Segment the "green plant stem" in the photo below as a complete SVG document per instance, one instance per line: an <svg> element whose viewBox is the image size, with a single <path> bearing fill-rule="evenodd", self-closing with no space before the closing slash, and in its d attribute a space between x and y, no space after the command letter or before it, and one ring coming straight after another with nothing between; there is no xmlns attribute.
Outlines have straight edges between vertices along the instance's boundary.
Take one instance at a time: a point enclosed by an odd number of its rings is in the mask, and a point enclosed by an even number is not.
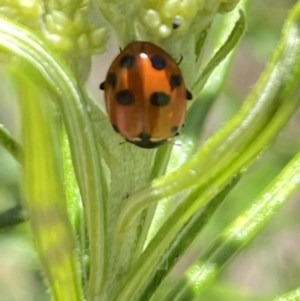
<svg viewBox="0 0 300 301"><path fill-rule="evenodd" d="M83 301L83 294L75 247L75 240L67 212L66 201L64 197L63 174L61 169L62 165L62 158L59 147L60 141L58 133L58 129L55 123L53 107L47 93L42 93L41 90L26 77L15 73L20 89L21 110L22 114L24 147L24 174L25 189L27 197L27 205L30 216L30 222L36 246L46 275L49 283L54 300L59 301Z"/></svg>
<svg viewBox="0 0 300 301"><path fill-rule="evenodd" d="M158 271L151 275L151 281L147 281L147 286L139 299L142 300L149 300L152 295L154 300L162 300L164 294L174 285L169 281L164 281L160 287L160 285L164 278L174 266L178 258L181 257L207 223L222 203L223 203L227 196L240 180L240 176L238 176L217 195L209 203L202 211L196 213L188 222L172 242L168 249L168 251L164 254L155 270Z"/></svg>
<svg viewBox="0 0 300 301"><path fill-rule="evenodd" d="M0 124L0 145L2 145L15 159L17 161L20 163L21 163L20 159L20 155L22 151L22 148L20 144L11 136L9 132L4 126L5 125Z"/></svg>
<svg viewBox="0 0 300 301"><path fill-rule="evenodd" d="M153 204L146 209L141 218L140 222L141 226L138 234L137 235L137 243L131 261L137 258L141 253L143 251L149 230L152 223L153 217L155 213L156 208L156 204ZM154 179L161 176L165 174L170 157L172 152L173 146L167 144L157 150L153 167L152 172L150 176L150 180Z"/></svg>
<svg viewBox="0 0 300 301"><path fill-rule="evenodd" d="M106 210L106 193L103 182L102 171L102 166L99 160L93 131L88 116L83 94L65 63L58 58L42 41L41 38L37 37L27 29L3 17L0 17L0 47L16 56L21 58L38 70L46 82L48 88L57 95L57 104L62 114L69 140L75 172L82 198L85 211L90 247L90 260L91 264L88 293L89 299L94 300L100 295L105 278L108 254L107 249L108 240L106 228L107 221Z"/></svg>
<svg viewBox="0 0 300 301"><path fill-rule="evenodd" d="M248 209L243 213L230 225L223 232L209 248L205 251L197 265L190 268L187 273L193 281L197 282L196 289L198 297L200 292L209 282L213 280L222 267L245 245L264 227L271 218L289 198L292 195L300 188L300 151L280 173L254 201ZM177 301L190 288L185 283L181 288L181 292L176 291L176 298L166 298L161 300L168 301Z"/></svg>
<svg viewBox="0 0 300 301"><path fill-rule="evenodd" d="M234 175L256 158L263 149L267 147L297 109L299 105L300 83L299 84L300 70L299 64L300 54L299 23L300 3L294 9L285 25L283 38L276 50L271 63L263 75L241 110L223 129L208 141L195 157L177 171L153 183L151 187L140 192L128 199L120 216L117 235L121 237L123 232L136 219L132 218L150 204L162 198L196 185L191 194L175 209L129 272L114 300L128 301L133 299L141 288L145 286L155 267L173 239L184 225L200 207L211 199L230 182Z"/></svg>

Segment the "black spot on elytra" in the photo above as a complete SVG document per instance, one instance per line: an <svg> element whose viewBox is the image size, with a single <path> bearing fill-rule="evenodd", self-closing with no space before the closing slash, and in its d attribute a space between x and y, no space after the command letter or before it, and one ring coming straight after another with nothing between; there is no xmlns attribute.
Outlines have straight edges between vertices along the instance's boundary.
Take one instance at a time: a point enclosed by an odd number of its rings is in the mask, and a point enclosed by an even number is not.
<svg viewBox="0 0 300 301"><path fill-rule="evenodd" d="M193 97L192 93L188 90L186 90L187 96L187 100L191 100Z"/></svg>
<svg viewBox="0 0 300 301"><path fill-rule="evenodd" d="M134 93L131 91L127 89L126 90L122 90L116 93L116 98L117 102L121 105L128 106L134 103Z"/></svg>
<svg viewBox="0 0 300 301"><path fill-rule="evenodd" d="M165 106L169 104L171 100L170 95L165 93L166 92L155 92L151 94L150 99L151 104L155 106Z"/></svg>
<svg viewBox="0 0 300 301"><path fill-rule="evenodd" d="M150 58L152 65L153 68L157 70L162 70L166 68L167 62L165 58L159 55L155 55Z"/></svg>
<svg viewBox="0 0 300 301"><path fill-rule="evenodd" d="M171 133L174 135L178 135L179 133L178 134L179 127L177 126L173 126L171 129Z"/></svg>
<svg viewBox="0 0 300 301"><path fill-rule="evenodd" d="M180 75L178 74L173 74L172 76L171 74L170 81L171 90L172 90L177 87L181 85L182 83L182 79Z"/></svg>
<svg viewBox="0 0 300 301"><path fill-rule="evenodd" d="M134 65L135 60L135 56L130 54L126 54L126 55L122 57L120 62L120 66L125 69L131 69Z"/></svg>
<svg viewBox="0 0 300 301"><path fill-rule="evenodd" d="M118 133L119 133L119 129L117 125L113 124L112 125L113 129Z"/></svg>
<svg viewBox="0 0 300 301"><path fill-rule="evenodd" d="M116 87L117 81L117 75L115 73L111 72L112 73L108 73L106 80L106 82L107 84L112 86L114 88Z"/></svg>

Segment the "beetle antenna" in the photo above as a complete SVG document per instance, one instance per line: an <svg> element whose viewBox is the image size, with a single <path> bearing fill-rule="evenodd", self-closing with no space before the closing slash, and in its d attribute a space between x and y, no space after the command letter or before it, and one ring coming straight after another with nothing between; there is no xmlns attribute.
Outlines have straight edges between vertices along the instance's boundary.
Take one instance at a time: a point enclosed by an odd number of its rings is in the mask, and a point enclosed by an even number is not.
<svg viewBox="0 0 300 301"><path fill-rule="evenodd" d="M181 63L183 59L183 55L180 54L180 58L178 62L177 61L177 65L181 65L179 64Z"/></svg>

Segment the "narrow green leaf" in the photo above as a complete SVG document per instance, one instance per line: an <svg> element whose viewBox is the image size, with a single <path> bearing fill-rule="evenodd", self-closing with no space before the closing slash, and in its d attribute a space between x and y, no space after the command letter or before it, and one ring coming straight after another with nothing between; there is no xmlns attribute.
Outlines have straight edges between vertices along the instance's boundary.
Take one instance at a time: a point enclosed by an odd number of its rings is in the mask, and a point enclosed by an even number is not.
<svg viewBox="0 0 300 301"><path fill-rule="evenodd" d="M8 227L16 226L17 225L27 220L28 218L28 216L24 209L22 205L18 204L12 208L0 213L0 232L3 228L4 230Z"/></svg>
<svg viewBox="0 0 300 301"><path fill-rule="evenodd" d="M106 193L102 167L98 155L93 130L89 120L85 96L76 81L72 73L63 61L59 59L55 53L38 37L33 33L24 27L16 23L1 16L0 19L0 47L14 55L21 58L38 70L45 81L48 89L51 89L57 96L56 100L64 121L70 144L75 173L80 190L84 207L90 246L90 260L91 266L90 273L88 294L91 300L93 300L100 295L105 278L107 266L108 250L107 252L108 239L106 229L107 220L106 211Z"/></svg>
<svg viewBox="0 0 300 301"><path fill-rule="evenodd" d="M300 288L298 288L294 290L284 294L276 297L277 298L272 299L272 301L299 301L300 299Z"/></svg>
<svg viewBox="0 0 300 301"><path fill-rule="evenodd" d="M192 92L193 90L194 95L198 96L208 79L210 75L213 71L226 57L234 48L240 40L240 39L244 32L246 27L244 12L241 9L239 12L239 18L236 23L231 33L223 45L217 51L210 61L201 73L200 77L196 79L192 87Z"/></svg>
<svg viewBox="0 0 300 301"><path fill-rule="evenodd" d="M230 225L223 232L220 236L205 252L201 257L200 262L189 269L187 273L198 297L202 290L209 282L213 280L222 267L245 245L260 231L288 199L292 195L300 188L300 153L298 153L258 197L254 201L248 209L243 213ZM175 301L190 288L188 285L182 287L180 294L177 290L177 297L171 300Z"/></svg>
<svg viewBox="0 0 300 301"><path fill-rule="evenodd" d="M196 99L192 103L187 113L185 125L178 140L182 142L182 148L184 152L186 152L188 157L195 153L199 144L201 137L201 133L209 112L220 94L226 81L228 72L239 42L246 27L245 18L243 12L245 8L245 3L243 2L236 8L235 12L227 15L220 20L216 20L212 29L210 39L213 39L213 45L214 49L218 49L204 69L200 72L199 81L203 83L203 88L200 93L195 94ZM236 23L232 30L231 28L233 23ZM228 33L228 28L231 29L231 34ZM193 147L189 146L186 150L186 145L193 145ZM216 67L213 69L214 64ZM228 52L226 56L226 51Z"/></svg>
<svg viewBox="0 0 300 301"><path fill-rule="evenodd" d="M143 295L141 295L140 300L149 300L152 295L154 300L163 300L163 295L171 288L173 288L174 283L167 279L160 285L165 276L172 270L178 258L181 257L213 215L218 208L224 201L229 193L236 185L240 181L240 176L237 176L236 178L209 202L209 203L201 212L197 212L187 223L169 246L167 252L163 254L163 256L155 269L157 272L152 275L151 279L147 282L147 286L144 290Z"/></svg>
<svg viewBox="0 0 300 301"><path fill-rule="evenodd" d="M20 88L20 95L23 126L24 148L24 153L23 157L25 174L24 179L25 189L27 196L27 205L30 216L30 220L36 246L54 298L57 301L68 301L83 300L83 295L75 247L74 234L67 213L66 201L64 196L64 192L62 170L62 158L59 148L60 142L58 133L58 129L55 123L53 107L47 93L43 93L27 77L15 74Z"/></svg>
<svg viewBox="0 0 300 301"><path fill-rule="evenodd" d="M156 204L153 204L146 209L143 214L140 220L140 226L136 241L135 251L132 256L133 258L137 258L142 252L145 245L147 239L150 226L152 227L153 219L155 212L156 208ZM173 145L166 144L157 150L155 157L153 168L150 176L150 180L157 178L165 174L170 158L170 156L173 150Z"/></svg>

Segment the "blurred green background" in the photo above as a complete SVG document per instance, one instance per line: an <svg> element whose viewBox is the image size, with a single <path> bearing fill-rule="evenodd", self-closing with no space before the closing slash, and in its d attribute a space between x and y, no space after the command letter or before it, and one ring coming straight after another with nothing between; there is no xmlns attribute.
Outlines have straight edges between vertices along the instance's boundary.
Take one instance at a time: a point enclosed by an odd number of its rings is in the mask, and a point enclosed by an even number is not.
<svg viewBox="0 0 300 301"><path fill-rule="evenodd" d="M267 226L247 247L243 249L219 276L215 283L206 289L201 299L206 301L267 300L297 287L300 282L300 223L299 219L300 203L298 194L290 200ZM247 20L248 28L236 54L225 88L210 113L205 127L204 140L210 136L237 112L248 93L252 88L269 59L280 37L283 22L292 6L297 1L287 0L251 0L249 6ZM299 131L300 115L297 113L268 150L262 154L255 164L250 168L211 221L201 237L195 244L195 250L204 249L211 240L231 221L237 216L286 164L299 149L300 139ZM18 226L2 230L0 234L0 301L21 301L50 300L33 244L28 224L24 223ZM10 209L22 202L22 188L20 184L22 175L20 167L11 156L0 147L0 213ZM16 97L13 87L7 78L7 74L4 66L0 67L0 85L2 96L0 102L0 120L11 132L17 140L20 136L19 116ZM96 90L103 77L98 75L91 78L88 86ZM95 59L103 61L103 56Z"/></svg>

